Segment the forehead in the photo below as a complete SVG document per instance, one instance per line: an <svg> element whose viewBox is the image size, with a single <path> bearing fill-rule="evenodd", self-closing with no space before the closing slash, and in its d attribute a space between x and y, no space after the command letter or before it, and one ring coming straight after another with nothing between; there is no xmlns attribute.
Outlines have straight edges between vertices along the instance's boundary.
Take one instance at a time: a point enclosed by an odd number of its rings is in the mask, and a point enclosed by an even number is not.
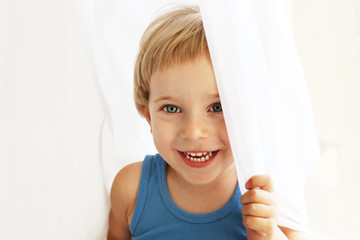
<svg viewBox="0 0 360 240"><path fill-rule="evenodd" d="M191 94L199 94L214 95L218 94L215 77L210 58L205 55L201 55L192 60L186 61L182 63L175 64L165 69L156 71L151 77L150 82L150 98L168 95L176 97L182 97L191 96Z"/></svg>

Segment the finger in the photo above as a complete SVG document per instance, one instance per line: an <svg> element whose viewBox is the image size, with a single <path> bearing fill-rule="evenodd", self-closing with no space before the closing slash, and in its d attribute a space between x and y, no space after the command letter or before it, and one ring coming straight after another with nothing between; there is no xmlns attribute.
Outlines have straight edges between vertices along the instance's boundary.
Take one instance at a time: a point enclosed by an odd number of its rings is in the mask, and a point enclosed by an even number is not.
<svg viewBox="0 0 360 240"><path fill-rule="evenodd" d="M270 192L274 192L274 186L273 181L272 181L270 176L268 175L255 175L252 177L246 182L245 187L249 190L256 188L259 188L266 191Z"/></svg>
<svg viewBox="0 0 360 240"><path fill-rule="evenodd" d="M251 204L244 205L241 209L242 215L245 216L249 216L265 218L277 218L277 208L275 208L275 207L262 204L251 203Z"/></svg>
<svg viewBox="0 0 360 240"><path fill-rule="evenodd" d="M251 203L258 203L268 205L277 205L276 196L272 193L263 190L257 189L252 189L254 190L250 190L243 195L241 196L240 200L243 205L245 205Z"/></svg>
<svg viewBox="0 0 360 240"><path fill-rule="evenodd" d="M276 229L277 225L276 221L274 219L262 218L250 216L243 216L243 224L247 230L248 229L253 230L263 234L270 233L274 231Z"/></svg>

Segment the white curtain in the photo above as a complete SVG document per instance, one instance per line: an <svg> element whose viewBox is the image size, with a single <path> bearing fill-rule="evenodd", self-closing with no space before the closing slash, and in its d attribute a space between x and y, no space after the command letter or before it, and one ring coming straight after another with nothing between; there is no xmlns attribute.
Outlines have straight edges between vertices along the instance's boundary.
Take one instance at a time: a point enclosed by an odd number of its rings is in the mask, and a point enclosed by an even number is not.
<svg viewBox="0 0 360 240"><path fill-rule="evenodd" d="M132 75L136 52L141 35L157 10L170 1L105 1L65 0L59 1L15 0L0 2L0 183L0 239L103 239L106 235L109 204L108 194L114 174L125 164L143 159L144 155L155 152L146 121L138 116L132 101ZM273 6L268 3L255 4L233 1L234 7L225 4L209 5L205 2L200 2L228 128L235 130L229 135L236 159L241 187L250 175L260 172L269 172L277 176L276 185L283 208L281 224L300 230L306 222L302 199L292 202L295 196L302 196L303 181L316 158L316 149L310 109L300 67L288 32L284 32L278 5ZM230 41L236 50L232 56L227 49L221 50L224 41ZM235 84L239 92L226 93L226 84ZM227 23L237 28L218 28ZM241 81L228 81L227 74ZM231 35L233 40L224 38ZM234 38L242 41L234 43ZM185 1L192 4L198 1ZM235 9L243 14L236 14ZM286 165L279 167L280 162Z"/></svg>
<svg viewBox="0 0 360 240"><path fill-rule="evenodd" d="M203 0L200 5L213 64L230 140L237 168L239 183L242 192L246 192L245 183L252 175L265 173L270 174L275 183L276 192L278 196L280 213L279 218L279 224L296 230L306 231L307 221L304 193L304 186L307 175L315 167L319 157L319 151L310 102L303 74L293 41L289 27L286 23L286 17L280 1L249 1L245 0L209 1Z"/></svg>
<svg viewBox="0 0 360 240"><path fill-rule="evenodd" d="M0 239L9 240L30 239L35 240L52 239L57 240L84 239L102 239L106 236L109 205L108 194L105 189L102 160L100 147L102 126L106 124L107 110L99 90L93 50L93 11L91 2L79 0L44 1L38 0L25 1L21 0L0 1L0 144ZM105 156L112 156L107 147Z"/></svg>

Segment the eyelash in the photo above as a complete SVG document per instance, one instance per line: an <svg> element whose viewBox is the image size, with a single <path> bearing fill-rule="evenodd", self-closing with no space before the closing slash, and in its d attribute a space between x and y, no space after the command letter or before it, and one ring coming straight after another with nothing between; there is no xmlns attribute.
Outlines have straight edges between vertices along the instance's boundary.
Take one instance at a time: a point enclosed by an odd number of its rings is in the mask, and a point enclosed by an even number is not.
<svg viewBox="0 0 360 240"><path fill-rule="evenodd" d="M169 105L165 105L161 107L161 111L162 110L168 113L177 113L181 112L179 107L178 107L174 105L168 104ZM214 112L222 112L222 107L220 102L212 104L209 110L209 111ZM175 112L171 111L169 111L168 107L172 107L176 108L176 111ZM214 106L217 106L215 105L220 105L220 109L218 110L214 110Z"/></svg>

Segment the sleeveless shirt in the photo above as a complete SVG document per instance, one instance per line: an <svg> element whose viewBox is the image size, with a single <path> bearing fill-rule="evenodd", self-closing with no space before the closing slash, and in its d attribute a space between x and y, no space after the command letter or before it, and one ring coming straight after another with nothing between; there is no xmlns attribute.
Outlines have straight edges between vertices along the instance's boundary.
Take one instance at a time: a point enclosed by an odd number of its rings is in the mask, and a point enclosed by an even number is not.
<svg viewBox="0 0 360 240"><path fill-rule="evenodd" d="M246 240L246 231L242 221L241 205L240 200L241 195L238 185L230 200L221 208L213 212L202 214L196 214L187 212L179 208L172 200L167 187L166 176L166 163L160 155L155 155L147 155L144 160L142 166L140 184L134 213L130 225L133 240L183 240L187 239L228 240Z"/></svg>

